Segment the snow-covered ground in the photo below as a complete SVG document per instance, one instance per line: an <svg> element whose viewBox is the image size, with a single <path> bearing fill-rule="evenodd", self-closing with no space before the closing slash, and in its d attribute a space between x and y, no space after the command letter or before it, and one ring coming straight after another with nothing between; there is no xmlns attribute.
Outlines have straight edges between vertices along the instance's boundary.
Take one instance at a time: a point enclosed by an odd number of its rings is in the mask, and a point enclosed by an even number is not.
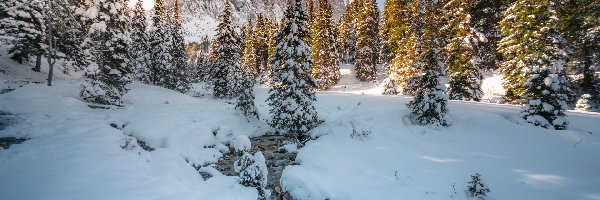
<svg viewBox="0 0 600 200"><path fill-rule="evenodd" d="M465 192L470 176L479 173L490 190L489 199L581 199L600 200L600 113L567 112L570 125L566 131L555 131L532 126L519 119L519 107L510 105L452 101L449 106L453 126L446 128L413 126L406 119L408 96L379 96L382 72L376 82L361 83L355 80L351 66L343 64L340 84L331 90L318 93L316 105L320 118L325 122L311 132L318 138L300 149L297 160L301 165L287 167L282 178L283 186L299 199L467 199ZM262 120L249 122L230 103L205 97L195 98L157 87L134 82L125 98L126 107L117 109L90 109L78 96L80 80L65 76L58 78L52 87L41 84L29 84L0 96L0 112L18 115L21 120L0 132L0 137L14 136L28 138L25 142L0 151L0 199L256 199L256 190L238 185L235 177L219 176L204 180L192 166L213 163L228 149L223 146L241 135L258 136L269 130L264 120L269 118L266 100L268 88L256 87L257 103ZM43 82L44 74L21 69L26 67L0 57L3 81L30 78ZM157 150L148 153L135 143L136 137ZM353 126L356 132L365 134L353 134Z"/></svg>

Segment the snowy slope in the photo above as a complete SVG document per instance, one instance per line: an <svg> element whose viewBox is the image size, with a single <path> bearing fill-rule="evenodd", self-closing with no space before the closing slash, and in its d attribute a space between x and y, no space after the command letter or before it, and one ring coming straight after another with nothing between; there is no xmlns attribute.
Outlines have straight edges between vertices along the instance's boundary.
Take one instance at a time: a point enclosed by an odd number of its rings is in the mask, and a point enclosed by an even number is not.
<svg viewBox="0 0 600 200"><path fill-rule="evenodd" d="M464 191L470 176L478 172L491 190L490 199L600 199L600 159L600 113L567 112L570 123L567 131L555 131L532 126L523 122L518 115L518 106L452 101L449 106L454 125L448 128L438 128L414 126L405 119L408 111L404 105L411 98L404 96L381 96L378 83L354 81L351 66L342 66L343 77L340 85L330 91L318 93L316 106L321 119L326 121L311 133L320 137L299 150L298 161L300 165L287 167L282 178L283 186L298 199L466 199ZM257 136L269 130L264 121L247 122L231 103L205 97L195 98L158 87L134 83L125 97L126 107L118 109L90 109L78 96L79 80L64 76L51 87L40 84L29 84L0 96L0 112L17 115L21 120L0 132L0 137L15 136L29 138L25 142L0 151L0 194L6 199L256 199L256 190L238 185L234 177L216 176L205 181L192 166L213 163L227 150L224 146L240 135ZM0 61L4 65L2 79L21 80L26 78L43 79L43 73L32 73L2 57ZM257 103L262 119L268 119L267 88L257 87ZM157 150L148 153L135 144L138 138ZM358 132L371 132L366 136L351 137L353 125Z"/></svg>

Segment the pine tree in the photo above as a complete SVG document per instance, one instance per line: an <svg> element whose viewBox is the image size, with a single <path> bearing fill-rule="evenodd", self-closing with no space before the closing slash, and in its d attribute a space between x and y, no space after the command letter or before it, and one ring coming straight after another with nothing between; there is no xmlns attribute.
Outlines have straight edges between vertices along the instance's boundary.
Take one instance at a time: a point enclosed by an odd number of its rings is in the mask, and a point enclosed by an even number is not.
<svg viewBox="0 0 600 200"><path fill-rule="evenodd" d="M268 171L266 166L266 162L262 152L258 151L253 155L247 152L243 152L243 154L240 159L234 162L234 169L239 175L239 183L247 187L253 187L257 189L258 193L258 200L265 200L269 197L266 191Z"/></svg>
<svg viewBox="0 0 600 200"><path fill-rule="evenodd" d="M438 49L431 49L420 56L419 60L415 63L416 67L421 69L425 73L420 76L414 84L416 88L414 99L406 105L411 109L411 115L415 123L419 125L449 126L450 124L447 114L447 105L448 97L444 92L445 88L443 84L440 83L439 78L442 74L443 66L439 66L441 62L438 57Z"/></svg>
<svg viewBox="0 0 600 200"><path fill-rule="evenodd" d="M419 29L419 37L421 42L418 45L417 50L421 53L418 60L414 64L414 68L423 73L412 80L410 84L413 88L415 95L412 101L406 105L411 109L411 113L414 123L421 125L450 126L450 122L447 113L447 107L448 97L445 93L445 86L440 83L440 77L443 75L444 65L440 58L440 52L438 47L442 45L440 32L441 20L439 19L442 8L442 2L419 2L420 11L422 19Z"/></svg>
<svg viewBox="0 0 600 200"><path fill-rule="evenodd" d="M270 112L273 117L269 123L271 127L283 131L288 137L292 137L302 142L309 139L308 131L314 127L318 122L317 112L312 103L317 100L313 89L319 86L311 76L311 71L312 59L310 55L310 48L303 39L309 34L306 26L307 16L301 6L300 0L296 0L294 7L289 7L286 13L285 25L281 31L275 35L278 44L275 49L271 63L273 70L273 78L274 85L269 91L268 103L271 107Z"/></svg>
<svg viewBox="0 0 600 200"><path fill-rule="evenodd" d="M383 84L383 89L382 94L387 95L394 95L398 94L397 83L397 81L394 73L392 73L385 79L384 80L382 84Z"/></svg>
<svg viewBox="0 0 600 200"><path fill-rule="evenodd" d="M86 72L87 81L82 86L81 96L88 102L101 104L122 106L121 96L127 92L126 86L129 82L128 75L130 71L130 63L128 59L127 32L126 27L127 23L125 10L126 2L122 0L102 0L104 1L91 2L90 8L97 11L96 18L91 19L92 23L90 32L91 34L92 48L91 50L95 56L95 62L97 65L97 69Z"/></svg>
<svg viewBox="0 0 600 200"><path fill-rule="evenodd" d="M472 5L469 10L469 13L471 17L470 24L474 38L473 44L474 52L474 60L473 64L477 69L490 71L498 69L499 64L499 55L497 49L498 43L500 39L500 30L498 26L501 18L501 10L504 5L502 0L474 0Z"/></svg>
<svg viewBox="0 0 600 200"><path fill-rule="evenodd" d="M250 19L243 30L243 40L242 44L244 45L243 51L242 64L242 68L244 72L249 74L251 79L253 79L258 76L258 72L259 62L257 58L258 55L255 46L255 41L254 39L256 34L254 33L251 20Z"/></svg>
<svg viewBox="0 0 600 200"><path fill-rule="evenodd" d="M6 35L14 38L10 42L12 46L8 49L8 53L12 54L11 58L21 63L27 60L32 56L36 56L36 63L33 71L39 72L41 68L42 57L46 52L46 44L47 18L45 10L49 9L46 0L8 0L2 3L7 16L1 19L0 20L0 25L3 29L1 34Z"/></svg>
<svg viewBox="0 0 600 200"><path fill-rule="evenodd" d="M443 8L447 11L445 17L447 24L443 29L449 37L445 46L445 50L448 54L446 61L450 77L448 94L450 99L455 100L470 100L479 101L483 95L481 87L483 76L478 68L474 64L472 60L475 56L475 52L474 47L475 39L472 32L471 23L470 7L473 6L474 0L449 0Z"/></svg>
<svg viewBox="0 0 600 200"><path fill-rule="evenodd" d="M498 49L504 59L501 65L501 69L504 74L503 85L506 91L505 98L511 101L516 101L523 100L523 93L526 88L524 84L528 77L526 73L527 69L535 65L539 65L538 61L542 58L545 53L548 44L547 40L549 36L556 28L556 24L551 18L553 15L550 8L551 1L547 0L541 1L517 0L505 10L503 14L504 16L500 23L502 34L502 38L499 44ZM541 60L546 60L549 58L544 58Z"/></svg>
<svg viewBox="0 0 600 200"><path fill-rule="evenodd" d="M405 9L406 1L402 0L389 0L384 2L384 9L382 15L382 22L380 32L380 37L382 41L382 56L384 60L384 63L390 62L397 53L398 43L402 37L401 32L404 24L403 24L402 20L404 20L401 15L401 14L405 13L401 10Z"/></svg>
<svg viewBox="0 0 600 200"><path fill-rule="evenodd" d="M254 101L255 99L254 90L254 86L255 80L251 74L246 71L242 71L243 75L241 84L242 90L240 96L236 102L236 109L240 110L248 119L257 119L259 118L258 114L258 110L255 105Z"/></svg>
<svg viewBox="0 0 600 200"><path fill-rule="evenodd" d="M418 29L418 25L422 19L420 16L421 10L419 7L421 1L399 1L401 9L397 12L398 18L397 16L398 22L385 22L389 24L396 25L398 30L397 31L388 33L388 36L393 44L389 44L397 46L394 53L387 56L391 59L391 60L387 67L388 73L388 78L391 74L395 74L397 82L400 86L403 94L414 94L409 84L410 80L417 76L418 70L414 68L414 63L418 57L417 46L418 38L421 33ZM393 40L394 37L399 39L396 41ZM396 36L389 34L397 34Z"/></svg>
<svg viewBox="0 0 600 200"><path fill-rule="evenodd" d="M361 1L363 0L354 0L349 3L345 8L344 12L340 20L338 27L338 36L337 43L339 51L339 57L341 62L346 64L350 64L355 62L356 43L356 30L357 18L362 4Z"/></svg>
<svg viewBox="0 0 600 200"><path fill-rule="evenodd" d="M168 75L171 77L169 85L172 86L167 88L184 93L190 88L190 81L188 71L187 54L185 50L185 44L183 32L182 24L180 16L180 10L178 0L175 0L174 3L173 10L170 27L170 33L172 41L169 47L169 52L171 55L171 67Z"/></svg>
<svg viewBox="0 0 600 200"><path fill-rule="evenodd" d="M132 62L133 72L134 78L148 84L150 83L150 47L148 39L147 27L147 23L145 11L143 7L143 1L138 1L135 5L135 7L131 15L130 34L130 41L129 48L130 58Z"/></svg>
<svg viewBox="0 0 600 200"><path fill-rule="evenodd" d="M564 116L564 110L567 109L565 90L563 86L564 80L559 77L564 75L564 67L566 52L563 48L565 42L557 28L558 20L557 14L555 9L557 5L548 0L542 1L519 0L515 2L505 11L504 16L500 24L502 29L502 38L499 49L505 59L502 66L505 73L504 86L507 90L507 98L512 99L523 99L524 105L521 114L523 118L534 125L548 128L565 129L567 122Z"/></svg>
<svg viewBox="0 0 600 200"><path fill-rule="evenodd" d="M594 73L600 69L600 33L600 11L600 2L589 0L566 0L559 8L558 12L560 20L559 28L564 35L573 50L569 56L569 61L566 67L571 71L577 74L580 78L576 81L580 88L581 99L586 101L586 104L590 105L592 110L600 110L600 77Z"/></svg>
<svg viewBox="0 0 600 200"><path fill-rule="evenodd" d="M356 62L355 66L356 72L356 78L362 81L374 80L376 77L377 51L376 51L378 32L378 21L376 4L374 0L364 0L361 9L358 20L359 20L356 32L356 57L355 55Z"/></svg>
<svg viewBox="0 0 600 200"><path fill-rule="evenodd" d="M216 70L214 74L213 81L214 86L213 91L214 98L230 98L238 96L241 91L241 79L242 75L241 66L241 50L239 46L240 40L235 32L234 28L232 27L231 14L231 7L229 2L226 2L223 10L219 17L221 21L217 28L217 33L215 37L215 60L212 67Z"/></svg>
<svg viewBox="0 0 600 200"><path fill-rule="evenodd" d="M170 41L172 41L169 26L169 16L166 11L162 0L154 0L154 5L152 9L152 25L149 30L150 58L150 83L154 85L163 86L167 84L168 80L166 80L171 63L169 62L172 60L169 51Z"/></svg>
<svg viewBox="0 0 600 200"><path fill-rule="evenodd" d="M313 38L311 46L312 52L311 54L314 61L312 72L313 72L313 76L317 81L321 90L325 90L334 85L339 81L340 75L339 62L337 56L336 46L334 45L335 41L334 28L332 20L332 9L327 0L320 0L319 3L318 10L313 21L312 30Z"/></svg>

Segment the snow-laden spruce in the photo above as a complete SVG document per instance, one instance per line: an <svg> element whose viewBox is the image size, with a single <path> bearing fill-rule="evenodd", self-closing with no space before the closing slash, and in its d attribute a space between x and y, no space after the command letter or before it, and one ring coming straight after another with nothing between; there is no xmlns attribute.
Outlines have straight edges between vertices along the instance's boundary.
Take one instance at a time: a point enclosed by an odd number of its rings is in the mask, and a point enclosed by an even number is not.
<svg viewBox="0 0 600 200"><path fill-rule="evenodd" d="M255 80L250 72L244 71L241 80L241 93L239 97L236 102L236 109L240 110L248 119L257 119L259 118L258 114L258 110L254 102L255 98L254 89Z"/></svg>
<svg viewBox="0 0 600 200"><path fill-rule="evenodd" d="M415 68L420 69L425 73L417 77L411 85L415 85L415 94L414 99L407 104L407 105L411 111L411 116L414 123L420 125L450 126L450 121L447 115L448 110L447 109L448 97L445 92L445 87L439 80L444 67L442 62L438 59L438 50L434 48L424 53L415 64Z"/></svg>
<svg viewBox="0 0 600 200"><path fill-rule="evenodd" d="M338 55L335 43L335 27L332 18L332 10L331 6L327 0L321 0L319 3L318 9L313 20L311 28L312 37L311 44L312 53L311 54L314 61L314 65L312 71L314 77L320 86L318 89L325 90L337 84L340 78L340 72Z"/></svg>
<svg viewBox="0 0 600 200"><path fill-rule="evenodd" d="M271 108L270 112L273 118L269 123L271 127L283 132L287 136L303 141L309 138L308 131L317 125L318 119L317 112L313 104L316 99L314 89L318 87L317 83L311 75L311 71L312 59L310 55L311 50L303 39L308 38L308 31L306 25L307 17L301 6L300 0L296 0L295 6L289 7L286 13L285 25L283 29L275 36L278 43L273 54L271 62L273 73L273 86L269 91L269 98L266 100Z"/></svg>
<svg viewBox="0 0 600 200"><path fill-rule="evenodd" d="M148 26L147 23L146 11L143 7L143 1L138 1L135 5L134 9L131 14L129 29L130 39L129 48L129 52L132 64L132 70L133 76L136 80L141 81L148 84L150 83L150 70L149 66L151 49L149 43L149 35L147 31Z"/></svg>
<svg viewBox="0 0 600 200"><path fill-rule="evenodd" d="M235 161L234 166L234 171L239 174L239 183L245 186L249 187L253 187L257 189L258 193L258 200L266 200L270 195L269 191L266 189L267 183L267 178L268 172L265 159L262 152L258 151L253 155L247 152L243 152L243 154L239 160Z"/></svg>
<svg viewBox="0 0 600 200"><path fill-rule="evenodd" d="M128 56L127 32L126 27L127 23L126 14L126 2L122 0L107 0L101 1L86 2L89 9L86 12L91 24L89 33L90 43L90 53L93 57L95 64L89 67L86 73L87 80L82 85L82 89L80 94L84 100L91 103L95 103L120 106L122 103L121 97L127 92L126 86L130 81L128 77L130 70Z"/></svg>
<svg viewBox="0 0 600 200"><path fill-rule="evenodd" d="M241 42L232 25L231 6L229 2L227 1L223 10L219 17L221 21L217 29L217 35L215 36L214 51L212 56L214 56L215 60L211 66L216 70L212 78L213 88L213 95L217 98L230 98L238 96L241 89L241 84L240 82L242 77L241 60L241 49L239 45Z"/></svg>

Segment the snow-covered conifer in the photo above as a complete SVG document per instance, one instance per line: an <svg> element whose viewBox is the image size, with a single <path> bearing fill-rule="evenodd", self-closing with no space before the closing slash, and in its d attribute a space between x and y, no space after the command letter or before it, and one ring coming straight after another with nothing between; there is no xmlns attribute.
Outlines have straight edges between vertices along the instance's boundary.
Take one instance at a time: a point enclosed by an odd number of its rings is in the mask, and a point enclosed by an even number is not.
<svg viewBox="0 0 600 200"><path fill-rule="evenodd" d="M213 78L213 95L217 98L231 98L239 95L241 89L241 85L240 83L242 75L241 70L241 50L239 44L241 42L232 25L231 16L231 7L230 2L227 1L222 12L219 17L221 21L217 28L217 33L215 37L215 50L214 54L215 60L212 65L215 70Z"/></svg>
<svg viewBox="0 0 600 200"><path fill-rule="evenodd" d="M180 16L179 0L175 0L174 3L170 26L170 33L172 41L169 47L169 52L171 55L171 67L168 74L171 78L169 78L171 87L169 89L176 90L183 93L190 89L190 80L188 72L187 54L184 47L185 44L182 24Z"/></svg>
<svg viewBox="0 0 600 200"><path fill-rule="evenodd" d="M443 8L447 11L444 17L448 23L442 28L448 36L445 50L448 54L445 62L448 68L448 72L450 77L448 93L450 99L455 100L470 100L479 101L483 95L481 87L483 76L477 66L472 62L475 55L474 45L475 39L471 31L470 25L472 20L469 11L475 0L449 0Z"/></svg>
<svg viewBox="0 0 600 200"><path fill-rule="evenodd" d="M578 100L575 108L576 110L589 111L597 111L600 107L599 102L596 101L591 98L593 97L589 94L583 94L579 100Z"/></svg>
<svg viewBox="0 0 600 200"><path fill-rule="evenodd" d="M356 78L362 81L374 80L376 75L377 54L378 54L376 47L378 45L378 12L375 0L363 0L358 18L359 21L357 25L356 36L356 51L355 60Z"/></svg>
<svg viewBox="0 0 600 200"><path fill-rule="evenodd" d="M254 79L254 77L258 76L258 66L259 68L258 62L259 62L257 58L258 56L256 48L255 35L256 34L253 29L253 25L251 20L249 20L243 30L243 44L242 67L242 71L243 71L251 75L251 79Z"/></svg>
<svg viewBox="0 0 600 200"><path fill-rule="evenodd" d="M271 62L273 73L273 87L269 91L268 103L271 108L270 112L273 118L269 121L270 126L278 130L284 131L285 135L304 141L309 138L308 131L317 125L318 121L317 111L312 103L317 100L313 89L319 86L311 75L311 71L312 59L310 55L310 48L303 39L307 37L308 31L306 25L307 17L301 6L300 0L296 0L295 6L289 7L286 13L285 25L281 31L275 36L278 43L274 51Z"/></svg>
<svg viewBox="0 0 600 200"><path fill-rule="evenodd" d="M267 179L268 171L266 165L266 161L262 153L263 152L258 151L253 155L245 151L239 160L235 161L234 165L234 169L239 175L239 183L245 186L249 187L253 187L257 189L258 193L258 200L265 200L269 197L269 193L266 189L267 183Z"/></svg>
<svg viewBox="0 0 600 200"><path fill-rule="evenodd" d="M415 64L417 69L421 69L424 73L417 78L414 84L416 89L414 99L407 104L411 111L411 115L415 123L419 125L449 126L450 122L446 112L448 112L447 107L448 98L445 92L445 87L439 80L444 66L438 57L438 49L432 49L423 53Z"/></svg>
<svg viewBox="0 0 600 200"><path fill-rule="evenodd" d="M311 41L312 57L314 61L312 72L320 87L319 89L325 90L334 85L339 81L340 76L339 61L337 56L337 52L335 44L335 32L332 20L332 10L331 6L327 0L320 0L317 12L311 26L313 38Z"/></svg>
<svg viewBox="0 0 600 200"><path fill-rule="evenodd" d="M165 86L168 80L166 80L171 63L171 57L169 53L169 48L171 39L171 35L169 32L169 17L162 0L154 0L154 5L151 11L151 18L152 24L149 29L150 60L150 83L160 86Z"/></svg>
<svg viewBox="0 0 600 200"><path fill-rule="evenodd" d="M127 33L127 16L125 8L127 6L125 0L103 0L99 1L89 2L88 16L90 16L91 26L90 34L91 42L91 46L97 68L90 68L86 74L87 80L82 86L81 96L88 102L95 103L120 106L122 103L121 98L123 94L127 92L126 86L129 82L128 74L130 71L128 56Z"/></svg>
<svg viewBox="0 0 600 200"><path fill-rule="evenodd" d="M150 83L150 46L148 42L147 23L145 10L143 7L143 1L138 1L135 5L135 7L131 15L130 34L130 41L129 48L130 58L132 62L133 71L133 77L136 79L145 83Z"/></svg>
<svg viewBox="0 0 600 200"><path fill-rule="evenodd" d="M254 101L255 99L254 90L254 86L255 80L252 75L248 72L243 71L244 76L242 77L241 84L241 93L236 103L236 109L239 109L247 118L252 119L258 119L258 110L255 105Z"/></svg>

